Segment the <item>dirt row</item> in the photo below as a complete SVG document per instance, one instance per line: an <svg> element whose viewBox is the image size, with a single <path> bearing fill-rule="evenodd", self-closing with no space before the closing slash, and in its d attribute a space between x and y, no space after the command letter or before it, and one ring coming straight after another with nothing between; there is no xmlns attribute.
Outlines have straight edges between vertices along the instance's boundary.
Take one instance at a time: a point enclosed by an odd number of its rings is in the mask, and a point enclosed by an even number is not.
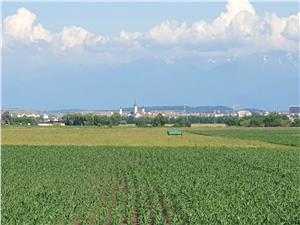
<svg viewBox="0 0 300 225"><path fill-rule="evenodd" d="M119 182L124 192L124 206L120 220L120 225L125 225L129 224L129 216L126 209L129 200L128 191L128 183L127 178L122 179L121 184L118 176L114 176L114 181L113 190L109 191L109 180L106 179L104 186L96 204L97 206L95 210L89 218L89 225L96 225L97 217L105 205L109 198L109 193L111 192L111 206L104 221L103 225L112 225L116 207L118 199L119 188ZM137 179L134 179L133 189L134 197L134 207L133 212L132 219L130 224L135 225L141 225L140 216L140 207L139 203L140 199L139 186ZM164 224L168 225L172 225L172 220L169 213L164 196L160 190L156 187L155 192L157 195L161 212L163 218ZM149 209L150 213L149 225L155 225L155 217L153 207L153 197L151 196L151 192L148 192L147 201L147 208ZM182 211L174 199L171 206L173 213L179 217L182 222L182 225L188 224L187 219L182 213ZM100 182L100 177L97 176L95 183L91 186L91 192L92 196L95 196L97 190ZM78 218L72 225L83 225L82 221Z"/></svg>

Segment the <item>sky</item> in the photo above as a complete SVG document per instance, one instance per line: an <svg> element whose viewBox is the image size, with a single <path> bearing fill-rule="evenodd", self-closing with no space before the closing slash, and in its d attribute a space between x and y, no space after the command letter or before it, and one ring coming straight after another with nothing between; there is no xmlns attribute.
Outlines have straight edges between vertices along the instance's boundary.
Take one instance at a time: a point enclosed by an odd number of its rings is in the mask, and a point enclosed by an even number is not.
<svg viewBox="0 0 300 225"><path fill-rule="evenodd" d="M160 3L110 3L92 2L88 3L30 2L3 3L2 8L2 108L14 108L46 110L71 109L75 108L86 109L115 109L132 105L135 100L141 105L220 105L259 108L267 110L287 110L290 105L299 105L299 89L299 7L297 2L251 2L247 0L230 0L226 2Z"/></svg>

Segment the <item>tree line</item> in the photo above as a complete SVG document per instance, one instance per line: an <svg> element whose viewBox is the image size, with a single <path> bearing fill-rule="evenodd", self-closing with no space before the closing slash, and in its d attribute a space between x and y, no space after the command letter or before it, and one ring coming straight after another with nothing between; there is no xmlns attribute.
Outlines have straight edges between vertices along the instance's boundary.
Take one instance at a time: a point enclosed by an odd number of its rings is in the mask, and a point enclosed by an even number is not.
<svg viewBox="0 0 300 225"><path fill-rule="evenodd" d="M1 114L1 124L6 125L4 124L11 125L37 125L39 121L39 119L37 118L25 116L19 117L15 116L11 116L9 112L5 112Z"/></svg>
<svg viewBox="0 0 300 225"><path fill-rule="evenodd" d="M67 126L68 125L110 126L114 126L122 124L134 124L138 127L145 127L149 126L154 127L163 126L166 124L173 124L174 127L191 127L191 124L225 124L229 126L257 127L300 127L300 118L295 118L292 122L287 116L276 113L271 113L265 116L257 115L252 115L254 116L240 118L236 116L211 117L197 116L190 116L168 117L164 116L160 113L154 117L145 116L137 118L131 117L124 117L117 113L115 113L110 116L87 114L66 114L63 118Z"/></svg>
<svg viewBox="0 0 300 225"><path fill-rule="evenodd" d="M128 124L134 124L138 127L145 127L149 126L156 127L171 123L178 127L191 127L191 122L186 117L170 118L166 117L161 114L159 114L154 117L142 116L144 117L135 118L130 116L128 117L124 117L117 113L113 113L111 116L105 115L81 114L67 114L62 117L66 125L81 126L115 126L123 124L123 125Z"/></svg>
<svg viewBox="0 0 300 225"><path fill-rule="evenodd" d="M138 127L156 127L163 126L167 124L173 124L174 127L189 127L193 124L225 124L229 126L258 127L300 127L300 118L295 118L294 120L290 120L287 116L276 113L271 113L265 116L257 115L252 115L254 116L240 118L236 116L210 117L198 116L190 116L168 117L165 116L160 113L153 117L145 116L137 118L131 117L124 117L117 113L113 113L112 115L103 115L85 114L74 113L70 114L65 114L62 118L66 126L115 126L129 124L134 124ZM1 124L20 125L36 125L40 122L41 118L36 118L24 116L23 117L11 116L8 111L1 114Z"/></svg>
<svg viewBox="0 0 300 225"><path fill-rule="evenodd" d="M240 118L232 116L228 117L225 118L225 124L229 126L233 126L254 127L300 127L300 119L298 118L293 119L295 120L290 120L286 115L282 115L277 113L269 113L271 114L265 116L257 115L252 115L254 116Z"/></svg>

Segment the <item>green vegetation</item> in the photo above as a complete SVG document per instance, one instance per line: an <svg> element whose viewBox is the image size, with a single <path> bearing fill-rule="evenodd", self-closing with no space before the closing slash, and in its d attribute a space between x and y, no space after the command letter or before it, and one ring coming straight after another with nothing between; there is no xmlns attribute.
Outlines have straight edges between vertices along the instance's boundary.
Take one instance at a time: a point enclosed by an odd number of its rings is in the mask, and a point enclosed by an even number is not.
<svg viewBox="0 0 300 225"><path fill-rule="evenodd" d="M95 224L187 225L194 224L300 224L300 166L299 128L222 128L214 127L180 128L184 136L168 136L166 127L145 128L127 127L76 127L21 127L5 126L2 130L2 181L1 222L6 225L19 224L68 224L72 225Z"/></svg>
<svg viewBox="0 0 300 225"><path fill-rule="evenodd" d="M257 140L242 140L238 139L233 141L229 138L214 136L202 135L198 135L188 132L184 132L183 136L177 137L167 136L167 130L171 129L166 127L146 128L124 127L101 128L103 127L78 127L74 126L68 127L19 127L7 126L2 129L2 144L7 145L50 145L63 146L67 145L78 146L176 146L221 147L225 146L234 148L239 147L255 148L260 147L276 148L277 145L272 144ZM183 131L196 131L199 129L197 128L184 128ZM270 128L264 128L265 132L269 132ZM207 128L205 130L213 130L217 128ZM225 132L229 128L223 128Z"/></svg>
<svg viewBox="0 0 300 225"><path fill-rule="evenodd" d="M31 117L24 116L20 117L14 116L12 117L9 112L6 111L1 114L1 124L6 125L37 125L39 119Z"/></svg>
<svg viewBox="0 0 300 225"><path fill-rule="evenodd" d="M134 124L138 127L150 127L148 126L156 127L160 127L170 123L177 127L191 127L191 123L187 117L168 118L159 113L159 114L154 117L144 116L137 118L131 116L127 117L122 117L119 113L114 113L110 116L101 115L85 114L67 114L62 117L64 121L67 126L116 126L122 124Z"/></svg>
<svg viewBox="0 0 300 225"><path fill-rule="evenodd" d="M262 128L229 128L225 129L202 129L190 131L193 133L203 135L216 136L230 138L236 138L246 140L258 140L270 143L300 147L300 128L268 128L270 129Z"/></svg>
<svg viewBox="0 0 300 225"><path fill-rule="evenodd" d="M299 150L261 149L194 148L101 147L46 147L4 146L2 150L2 224L109 224L246 224L299 224L300 220L299 208L300 196L300 154Z"/></svg>
<svg viewBox="0 0 300 225"><path fill-rule="evenodd" d="M164 116L160 113L154 117L144 116L137 118L130 116L123 117L118 113L114 113L110 116L106 115L98 115L90 113L85 114L77 113L70 114L65 114L62 119L67 126L110 126L108 127L130 124L134 124L138 127L157 127L164 126L167 124L171 124L175 127L191 127L192 124L225 124L229 126L256 127L300 127L300 118L295 118L289 119L287 116L276 113L272 113L266 116L255 115L248 117L240 118L236 116L224 116L220 117L208 116L188 116L168 117ZM36 125L43 120L41 118L34 118L25 116L21 117L11 116L8 111L1 114L1 123L7 125Z"/></svg>
<svg viewBox="0 0 300 225"><path fill-rule="evenodd" d="M230 116L232 117L225 117L224 120L225 124L229 126L233 126L254 127L298 127L300 126L300 122L299 118L295 118L292 122L287 116L278 114L279 113L270 113L269 115L265 116L256 116L258 115L247 117L241 118Z"/></svg>

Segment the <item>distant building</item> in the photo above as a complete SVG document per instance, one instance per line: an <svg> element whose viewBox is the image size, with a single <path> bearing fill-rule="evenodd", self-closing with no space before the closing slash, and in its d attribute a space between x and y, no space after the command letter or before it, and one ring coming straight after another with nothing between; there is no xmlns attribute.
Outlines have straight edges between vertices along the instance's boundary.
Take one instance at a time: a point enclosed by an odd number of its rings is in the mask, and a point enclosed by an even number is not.
<svg viewBox="0 0 300 225"><path fill-rule="evenodd" d="M238 116L238 117L242 118L243 117L248 117L252 115L250 111L242 110L237 112Z"/></svg>
<svg viewBox="0 0 300 225"><path fill-rule="evenodd" d="M38 126L65 126L65 122L61 119L58 119L57 118L50 120L49 119L47 120L42 121L44 122L38 123Z"/></svg>
<svg viewBox="0 0 300 225"><path fill-rule="evenodd" d="M138 107L135 101L134 106L134 114L136 115L138 111Z"/></svg>
<svg viewBox="0 0 300 225"><path fill-rule="evenodd" d="M25 117L28 117L37 118L41 116L39 114L31 113L18 113L16 116L19 118L27 116Z"/></svg>
<svg viewBox="0 0 300 225"><path fill-rule="evenodd" d="M289 112L292 114L300 114L300 106L290 106L289 108Z"/></svg>
<svg viewBox="0 0 300 225"><path fill-rule="evenodd" d="M122 117L123 111L121 107L120 106L119 113Z"/></svg>
<svg viewBox="0 0 300 225"><path fill-rule="evenodd" d="M136 101L133 106L133 111L131 112L131 116L135 117L133 118L138 118L142 116L145 116L146 112L145 114L145 109L143 106L140 112L137 104Z"/></svg>

